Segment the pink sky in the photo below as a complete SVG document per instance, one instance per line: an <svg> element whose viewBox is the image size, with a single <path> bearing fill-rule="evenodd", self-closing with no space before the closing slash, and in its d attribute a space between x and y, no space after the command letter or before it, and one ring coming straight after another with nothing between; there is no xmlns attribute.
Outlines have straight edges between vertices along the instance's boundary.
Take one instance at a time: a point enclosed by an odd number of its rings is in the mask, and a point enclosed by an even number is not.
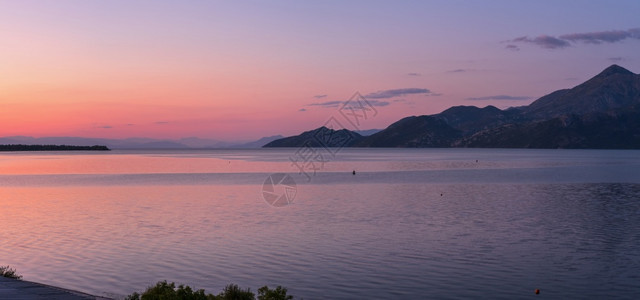
<svg viewBox="0 0 640 300"><path fill-rule="evenodd" d="M640 72L640 36L638 16L640 5L638 1L590 1L575 5L570 1L537 1L533 3L510 1L465 2L438 1L403 3L375 1L341 1L199 2L195 3L131 1L63 1L0 1L0 136L72 136L117 138L134 137L177 138L194 136L227 140L253 139L276 134L291 135L318 127L338 111L331 101L344 101L357 91L379 104L377 117L368 119L359 129L382 128L405 116L437 113L453 105L497 106L501 108L524 105L556 89L572 87L593 76L614 62L636 73Z"/></svg>

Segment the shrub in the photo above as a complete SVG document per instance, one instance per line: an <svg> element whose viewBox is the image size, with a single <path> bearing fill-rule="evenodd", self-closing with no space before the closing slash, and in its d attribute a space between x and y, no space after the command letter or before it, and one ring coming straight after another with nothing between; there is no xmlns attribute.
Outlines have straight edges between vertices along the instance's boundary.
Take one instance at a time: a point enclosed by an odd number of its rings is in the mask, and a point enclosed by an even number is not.
<svg viewBox="0 0 640 300"><path fill-rule="evenodd" d="M287 288L284 288L280 286L278 286L274 289L273 290L268 288L268 286L264 286L258 289L258 300L289 300L293 299L293 296L289 295L287 295Z"/></svg>
<svg viewBox="0 0 640 300"><path fill-rule="evenodd" d="M22 276L17 274L15 269L13 269L8 266L0 266L0 277L6 277L16 279L22 279Z"/></svg>
<svg viewBox="0 0 640 300"><path fill-rule="evenodd" d="M167 281L160 281L155 286L147 288L147 290L141 294L134 293L124 298L127 300L216 300L215 296L210 294L206 295L203 289L195 291L189 286L179 285L176 289L175 282L167 283Z"/></svg>
<svg viewBox="0 0 640 300"><path fill-rule="evenodd" d="M147 290L141 294L136 292L126 297L125 300L255 300L255 294L248 288L245 290L234 284L227 285L222 292L217 295L209 294L205 294L205 290L201 289L194 291L190 286L179 285L177 288L174 282L161 281L154 286L147 288ZM292 299L290 298L263 298L266 299ZM281 294L282 289L275 289ZM266 291L271 291L266 286ZM286 289L284 289L284 293L286 296Z"/></svg>
<svg viewBox="0 0 640 300"><path fill-rule="evenodd" d="M255 294L249 290L251 289L249 288L246 290L241 289L238 285L234 284L228 284L224 289L217 297L216 300L255 300Z"/></svg>

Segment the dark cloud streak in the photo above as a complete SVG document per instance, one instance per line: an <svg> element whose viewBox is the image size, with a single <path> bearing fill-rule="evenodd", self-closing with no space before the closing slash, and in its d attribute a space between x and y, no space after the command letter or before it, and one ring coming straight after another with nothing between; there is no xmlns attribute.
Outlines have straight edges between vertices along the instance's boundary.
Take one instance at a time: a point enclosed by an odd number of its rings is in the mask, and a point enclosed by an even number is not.
<svg viewBox="0 0 640 300"><path fill-rule="evenodd" d="M317 106L325 108L328 108L337 107L346 103L348 101L329 101L325 102L321 102L308 104L307 106ZM372 106L379 106L377 107L387 106L391 103L387 101L371 100L367 100L368 103ZM307 110L303 108L305 111Z"/></svg>
<svg viewBox="0 0 640 300"><path fill-rule="evenodd" d="M548 49L560 49L565 48L577 43L592 44L617 43L629 39L640 39L640 28L634 28L626 30L617 30L593 32L564 34L557 37L547 35L543 35L533 38L526 36L519 37L506 42L515 43L527 43L536 45ZM515 51L519 51L519 47L510 43L504 48Z"/></svg>
<svg viewBox="0 0 640 300"><path fill-rule="evenodd" d="M475 97L466 98L466 100L480 101L487 100L519 100L517 101L525 100L529 100L532 98L528 96L519 96L499 95L495 95L495 96Z"/></svg>
<svg viewBox="0 0 640 300"><path fill-rule="evenodd" d="M397 89L383 90L372 93L366 95L365 98L376 99L384 99L413 94L429 94L432 92L428 89L420 88L404 88L402 89Z"/></svg>
<svg viewBox="0 0 640 300"><path fill-rule="evenodd" d="M519 51L520 49L517 45L509 44L504 47L507 49L513 51Z"/></svg>
<svg viewBox="0 0 640 300"><path fill-rule="evenodd" d="M593 44L609 43L613 43L618 42L624 40L628 38L640 38L639 36L634 36L633 29L622 31L623 30L607 31L598 32L582 33L577 33L562 35L559 37L562 39L574 42L581 42Z"/></svg>
<svg viewBox="0 0 640 300"><path fill-rule="evenodd" d="M341 104L345 102L342 101L328 101L324 102L320 102L308 104L307 106L313 106L330 107L336 107Z"/></svg>
<svg viewBox="0 0 640 300"><path fill-rule="evenodd" d="M568 47L571 45L568 41L556 38L551 36L546 35L542 35L534 38L530 38L526 36L521 37L511 40L511 42L518 42L529 43L537 45L544 48L550 49L563 48Z"/></svg>

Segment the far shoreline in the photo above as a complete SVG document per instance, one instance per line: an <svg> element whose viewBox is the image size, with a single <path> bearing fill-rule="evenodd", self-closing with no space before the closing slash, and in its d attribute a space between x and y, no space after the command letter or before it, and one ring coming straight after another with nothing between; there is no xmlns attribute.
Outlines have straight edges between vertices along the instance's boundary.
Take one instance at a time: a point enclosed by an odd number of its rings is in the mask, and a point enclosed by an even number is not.
<svg viewBox="0 0 640 300"><path fill-rule="evenodd" d="M34 145L12 144L6 145L0 145L0 151L7 152L12 152L35 151L108 151L112 150L106 146L100 145L86 146L64 145Z"/></svg>

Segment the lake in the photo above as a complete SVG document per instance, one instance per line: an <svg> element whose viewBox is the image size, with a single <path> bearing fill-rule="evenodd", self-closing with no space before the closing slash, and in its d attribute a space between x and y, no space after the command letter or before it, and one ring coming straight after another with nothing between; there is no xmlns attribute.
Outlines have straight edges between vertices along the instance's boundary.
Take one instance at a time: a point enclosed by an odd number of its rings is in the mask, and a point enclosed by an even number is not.
<svg viewBox="0 0 640 300"><path fill-rule="evenodd" d="M303 148L236 150L116 150L108 152L40 152L0 153L0 265L11 265L26 279L103 296L121 297L165 279L218 293L228 282L256 290L263 285L287 287L297 299L458 299L481 298L504 299L533 299L602 298L637 299L640 294L640 150L401 149L320 149L299 169Z"/></svg>

